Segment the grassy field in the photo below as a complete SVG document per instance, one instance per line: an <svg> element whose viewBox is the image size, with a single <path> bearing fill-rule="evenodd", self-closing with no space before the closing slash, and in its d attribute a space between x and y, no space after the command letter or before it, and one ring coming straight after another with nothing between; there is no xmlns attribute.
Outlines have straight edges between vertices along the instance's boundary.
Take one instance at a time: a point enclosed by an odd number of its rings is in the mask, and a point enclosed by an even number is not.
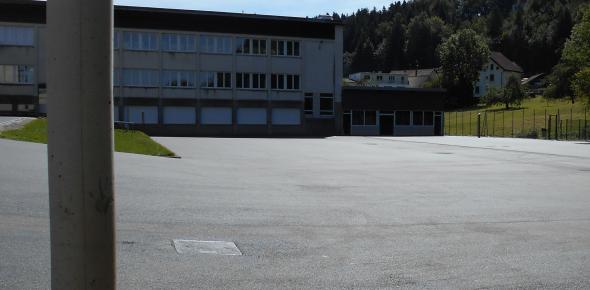
<svg viewBox="0 0 590 290"><path fill-rule="evenodd" d="M159 156L172 157L176 155L168 149L153 140L148 136L142 132L138 131L115 129L115 151L120 152ZM0 132L0 138L39 143L47 143L47 119L37 119L27 124L23 127L19 129Z"/></svg>
<svg viewBox="0 0 590 290"><path fill-rule="evenodd" d="M518 107L507 109L502 105L494 106L482 106L465 110L445 113L445 131L447 135L470 136L477 136L477 114L481 113L481 128L483 136L538 138L546 138L548 126L551 131L550 137L554 139L557 133L560 139L585 139L586 135L590 135L590 112L583 102L572 103L566 100L547 100L541 97L527 99ZM558 114L560 122L556 122Z"/></svg>

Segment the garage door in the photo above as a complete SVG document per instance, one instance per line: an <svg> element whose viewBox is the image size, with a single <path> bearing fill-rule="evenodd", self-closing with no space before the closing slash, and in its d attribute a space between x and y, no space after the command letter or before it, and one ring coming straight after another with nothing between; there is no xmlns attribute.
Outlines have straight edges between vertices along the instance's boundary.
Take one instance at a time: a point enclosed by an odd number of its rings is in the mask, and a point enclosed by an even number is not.
<svg viewBox="0 0 590 290"><path fill-rule="evenodd" d="M164 119L164 124L195 124L196 120L196 115L194 107L164 107L163 111Z"/></svg>
<svg viewBox="0 0 590 290"><path fill-rule="evenodd" d="M201 123L207 125L232 125L232 108L226 107L203 107L201 110Z"/></svg>
<svg viewBox="0 0 590 290"><path fill-rule="evenodd" d="M272 110L272 123L275 125L301 125L301 109L281 108L276 108Z"/></svg>
<svg viewBox="0 0 590 290"><path fill-rule="evenodd" d="M125 112L126 110L126 118L128 122L140 124L158 124L158 112L157 107L153 106L127 106Z"/></svg>
<svg viewBox="0 0 590 290"><path fill-rule="evenodd" d="M238 124L245 125L267 125L267 110L264 108L238 108L237 114Z"/></svg>

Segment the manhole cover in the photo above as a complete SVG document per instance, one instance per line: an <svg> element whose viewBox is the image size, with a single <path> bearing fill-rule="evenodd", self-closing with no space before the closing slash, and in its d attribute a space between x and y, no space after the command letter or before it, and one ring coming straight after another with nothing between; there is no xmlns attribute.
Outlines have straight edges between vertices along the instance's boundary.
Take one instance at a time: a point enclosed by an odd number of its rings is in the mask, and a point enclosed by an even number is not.
<svg viewBox="0 0 590 290"><path fill-rule="evenodd" d="M240 250L237 247L234 242L218 241L207 241L187 240L183 240L177 239L173 241L173 245L177 253L183 255L191 255L210 254L214 255L237 256L241 256L242 254Z"/></svg>

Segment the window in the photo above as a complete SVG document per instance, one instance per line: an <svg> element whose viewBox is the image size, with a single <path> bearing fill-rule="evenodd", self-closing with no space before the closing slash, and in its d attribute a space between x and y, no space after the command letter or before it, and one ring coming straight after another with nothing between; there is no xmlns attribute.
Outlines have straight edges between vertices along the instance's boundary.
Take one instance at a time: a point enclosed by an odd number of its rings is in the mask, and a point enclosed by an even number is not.
<svg viewBox="0 0 590 290"><path fill-rule="evenodd" d="M433 112L424 112L424 125L427 126L433 126L434 124L434 119Z"/></svg>
<svg viewBox="0 0 590 290"><path fill-rule="evenodd" d="M300 88L300 76L298 75L280 74L272 74L271 77L271 89L276 90L299 90Z"/></svg>
<svg viewBox="0 0 590 290"><path fill-rule="evenodd" d="M490 70L493 70L494 68L494 64L492 64L494 63L490 64Z"/></svg>
<svg viewBox="0 0 590 290"><path fill-rule="evenodd" d="M191 71L176 71L166 70L162 72L162 81L164 87L183 88L195 88L195 72Z"/></svg>
<svg viewBox="0 0 590 290"><path fill-rule="evenodd" d="M34 69L30 66L22 65L0 65L0 83L5 84L33 84Z"/></svg>
<svg viewBox="0 0 590 290"><path fill-rule="evenodd" d="M237 123L241 125L267 125L267 108L237 108Z"/></svg>
<svg viewBox="0 0 590 290"><path fill-rule="evenodd" d="M231 81L231 73L225 72L201 72L201 88L232 88Z"/></svg>
<svg viewBox="0 0 590 290"><path fill-rule="evenodd" d="M383 81L383 76L377 76L377 81Z"/></svg>
<svg viewBox="0 0 590 290"><path fill-rule="evenodd" d="M271 113L272 117L272 125L301 125L301 113L300 109L288 108L273 108Z"/></svg>
<svg viewBox="0 0 590 290"><path fill-rule="evenodd" d="M314 101L313 97L313 93L305 93L304 98L304 111L306 115L313 115L313 111L314 107L313 103Z"/></svg>
<svg viewBox="0 0 590 290"><path fill-rule="evenodd" d="M395 124L398 125L405 126L410 125L410 112L408 111L397 111L395 115Z"/></svg>
<svg viewBox="0 0 590 290"><path fill-rule="evenodd" d="M495 81L495 75L494 74L490 74L489 79L491 82Z"/></svg>
<svg viewBox="0 0 590 290"><path fill-rule="evenodd" d="M237 43L236 52L237 54L256 55L266 55L266 40L262 39L239 38L237 38Z"/></svg>
<svg viewBox="0 0 590 290"><path fill-rule="evenodd" d="M200 48L201 52L205 53L226 54L232 54L232 40L230 37L212 36L200 36Z"/></svg>
<svg viewBox="0 0 590 290"><path fill-rule="evenodd" d="M159 87L159 74L158 70L146 69L123 69L123 85L130 87Z"/></svg>
<svg viewBox="0 0 590 290"><path fill-rule="evenodd" d="M475 88L475 94L480 94L480 88L481 87L477 86Z"/></svg>
<svg viewBox="0 0 590 290"><path fill-rule="evenodd" d="M259 73L236 73L236 88L243 89L266 89L266 75Z"/></svg>
<svg viewBox="0 0 590 290"><path fill-rule="evenodd" d="M377 112L375 111L365 111L365 126L373 126L377 125Z"/></svg>
<svg viewBox="0 0 590 290"><path fill-rule="evenodd" d="M137 32L125 31L124 34L124 41L125 49L132 50L141 50L150 51L157 50L157 40L156 33L148 32Z"/></svg>
<svg viewBox="0 0 590 290"><path fill-rule="evenodd" d="M196 38L194 35L186 34L181 34L163 33L161 39L161 47L163 51L178 52L196 52Z"/></svg>
<svg viewBox="0 0 590 290"><path fill-rule="evenodd" d="M401 82L402 84L405 83L405 78L403 75L401 78Z"/></svg>
<svg viewBox="0 0 590 290"><path fill-rule="evenodd" d="M360 111L352 111L352 125L359 126L373 126L377 125L377 112L375 111L362 111L358 110Z"/></svg>
<svg viewBox="0 0 590 290"><path fill-rule="evenodd" d="M414 111L413 114L413 125L416 126L423 126L424 116L423 112Z"/></svg>
<svg viewBox="0 0 590 290"><path fill-rule="evenodd" d="M334 101L333 94L327 93L321 93L320 96L320 115L325 116L330 116L334 115Z"/></svg>
<svg viewBox="0 0 590 290"><path fill-rule="evenodd" d="M120 33L118 31L114 31L113 38L113 43L114 49L119 49L120 47Z"/></svg>
<svg viewBox="0 0 590 290"><path fill-rule="evenodd" d="M371 78L371 76L369 75L365 75L364 78L364 80L370 80Z"/></svg>
<svg viewBox="0 0 590 290"><path fill-rule="evenodd" d="M114 68L113 71L113 85L116 86L120 86L121 84L121 70L117 68Z"/></svg>
<svg viewBox="0 0 590 290"><path fill-rule="evenodd" d="M280 40L272 40L271 43L271 54L277 56L300 56L300 42L298 41Z"/></svg>
<svg viewBox="0 0 590 290"><path fill-rule="evenodd" d="M231 125L233 121L232 111L232 107L203 107L201 110L201 124L206 125Z"/></svg>
<svg viewBox="0 0 590 290"><path fill-rule="evenodd" d="M0 45L17 46L34 46L34 29L31 27L9 26L0 26Z"/></svg>
<svg viewBox="0 0 590 290"><path fill-rule="evenodd" d="M395 82L395 76L389 76L389 81Z"/></svg>

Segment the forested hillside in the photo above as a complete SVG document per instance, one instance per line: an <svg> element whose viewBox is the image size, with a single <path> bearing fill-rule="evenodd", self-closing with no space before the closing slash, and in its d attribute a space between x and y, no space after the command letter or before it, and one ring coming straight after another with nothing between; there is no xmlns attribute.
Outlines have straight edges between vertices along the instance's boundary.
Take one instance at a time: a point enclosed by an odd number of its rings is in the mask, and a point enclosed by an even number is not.
<svg viewBox="0 0 590 290"><path fill-rule="evenodd" d="M398 69L439 67L440 63L438 50L440 44L452 34L464 28L471 28L486 39L491 50L501 52L524 68L526 75L550 71L559 61L566 40L570 35L572 27L579 19L577 9L580 4L590 2L590 0L415 0L392 3L389 7L359 10L351 15L334 15L341 18L345 25L344 39L345 59L345 73L356 71L386 71Z"/></svg>

